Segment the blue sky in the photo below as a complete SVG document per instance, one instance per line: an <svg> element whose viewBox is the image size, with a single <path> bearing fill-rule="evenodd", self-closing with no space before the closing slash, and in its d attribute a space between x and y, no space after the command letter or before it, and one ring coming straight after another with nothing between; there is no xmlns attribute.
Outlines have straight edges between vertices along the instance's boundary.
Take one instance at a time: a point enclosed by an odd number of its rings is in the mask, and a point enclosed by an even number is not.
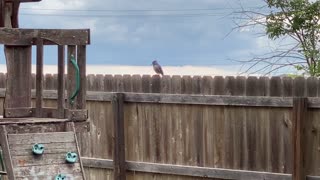
<svg viewBox="0 0 320 180"><path fill-rule="evenodd" d="M236 31L226 36L235 25L230 13L238 10L242 6L246 8L253 8L263 5L263 0L139 0L67 0L44 0L38 3L26 3L21 5L20 14L20 28L91 28L91 44L88 48L87 59L89 65L109 64L120 65L149 66L155 58L164 66L182 66L186 65L197 66L216 66L229 68L240 67L240 65L229 59L247 59L257 54L266 52L270 41L265 37L258 37L255 30L248 30ZM45 64L56 64L56 47L47 47L45 53Z"/></svg>

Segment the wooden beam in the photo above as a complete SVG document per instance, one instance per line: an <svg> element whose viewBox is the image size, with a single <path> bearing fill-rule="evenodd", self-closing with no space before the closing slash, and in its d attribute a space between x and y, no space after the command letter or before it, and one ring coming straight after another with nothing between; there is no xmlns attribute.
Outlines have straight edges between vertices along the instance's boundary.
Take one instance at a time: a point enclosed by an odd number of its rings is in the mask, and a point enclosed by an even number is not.
<svg viewBox="0 0 320 180"><path fill-rule="evenodd" d="M58 48L58 98L57 102L58 110L58 117L61 118L65 118L64 114L65 104L65 83L64 79L65 75L65 46L61 45L59 45Z"/></svg>
<svg viewBox="0 0 320 180"><path fill-rule="evenodd" d="M307 122L308 100L307 98L302 98L298 97L293 99L293 110L292 114L293 120L293 134L292 138L293 152L293 173L292 180L305 180L306 178L306 173L304 157L305 150L304 149L305 131L306 133L305 127Z"/></svg>
<svg viewBox="0 0 320 180"><path fill-rule="evenodd" d="M25 107L27 108L21 107L23 108L5 108L4 111L4 117L9 118L16 118L31 117L34 113L32 108L30 107L31 108Z"/></svg>
<svg viewBox="0 0 320 180"><path fill-rule="evenodd" d="M43 43L43 39L39 38L37 40L37 56L36 77L36 113L36 117L42 117L43 98L43 62L43 50L44 52Z"/></svg>
<svg viewBox="0 0 320 180"><path fill-rule="evenodd" d="M0 145L1 145L4 157L3 157L6 168L7 175L9 179L9 180L13 180L15 179L13 170L13 166L10 152L6 128L3 124L1 127L0 125Z"/></svg>
<svg viewBox="0 0 320 180"><path fill-rule="evenodd" d="M5 2L18 2L22 3L33 2L39 2L43 0L5 0Z"/></svg>
<svg viewBox="0 0 320 180"><path fill-rule="evenodd" d="M126 94L125 102L137 102L154 103L177 104L183 104L216 105L239 106L254 106L254 107L258 106L279 107L288 107L292 106L292 98L278 97L275 98L271 97L257 97L245 96L247 97L241 96L215 96L199 95L177 94Z"/></svg>
<svg viewBox="0 0 320 180"><path fill-rule="evenodd" d="M90 44L90 33L89 29L66 29L62 30L56 29L22 29L12 28L14 29L8 28L0 28L0 44L24 46L29 45L36 45L36 38L41 37L44 41L44 45L53 45L51 44L60 45L85 45Z"/></svg>
<svg viewBox="0 0 320 180"><path fill-rule="evenodd" d="M114 180L125 180L126 178L126 169L125 154L124 123L124 94L120 93L115 93L112 100L113 115L114 123Z"/></svg>
<svg viewBox="0 0 320 180"><path fill-rule="evenodd" d="M114 167L113 160L109 159L94 158L86 157L82 157L82 160L84 167L94 168L109 169L113 169Z"/></svg>
<svg viewBox="0 0 320 180"><path fill-rule="evenodd" d="M263 107L286 108L293 108L293 97L276 97L254 96L231 96L209 95L198 95L176 94L163 94L133 93L123 93L126 95L124 101L134 103L148 103L171 104L187 104L202 105L225 106L234 106ZM87 101L92 101L111 102L114 92L105 92L87 91L87 95L86 97ZM319 109L320 107L320 98L316 97L308 97L308 108ZM44 90L44 99L57 99L57 90ZM0 97L5 97L5 89L0 87ZM36 97L34 89L32 91L32 98ZM152 101L152 96L154 97Z"/></svg>

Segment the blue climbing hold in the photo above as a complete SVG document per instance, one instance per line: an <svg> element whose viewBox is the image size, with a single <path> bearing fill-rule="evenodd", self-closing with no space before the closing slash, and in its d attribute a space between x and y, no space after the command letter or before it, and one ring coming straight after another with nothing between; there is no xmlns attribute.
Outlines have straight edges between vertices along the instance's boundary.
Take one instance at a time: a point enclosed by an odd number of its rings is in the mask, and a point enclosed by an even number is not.
<svg viewBox="0 0 320 180"><path fill-rule="evenodd" d="M59 175L56 175L54 180L66 180L67 179L65 175L61 174L57 174Z"/></svg>
<svg viewBox="0 0 320 180"><path fill-rule="evenodd" d="M72 152L68 152L66 155L66 162L71 163L75 163L77 161L78 157L77 153Z"/></svg>
<svg viewBox="0 0 320 180"><path fill-rule="evenodd" d="M44 152L44 145L42 144L34 144L32 148L32 150L33 154L38 155L42 155Z"/></svg>

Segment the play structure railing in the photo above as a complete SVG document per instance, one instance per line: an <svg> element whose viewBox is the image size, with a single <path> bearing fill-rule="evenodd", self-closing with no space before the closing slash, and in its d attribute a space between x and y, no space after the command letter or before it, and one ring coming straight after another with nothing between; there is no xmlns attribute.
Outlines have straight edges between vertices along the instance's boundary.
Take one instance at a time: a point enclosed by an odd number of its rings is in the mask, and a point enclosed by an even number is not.
<svg viewBox="0 0 320 180"><path fill-rule="evenodd" d="M83 120L87 119L87 115L85 95L86 89L86 45L90 43L90 33L89 29L82 29L78 30L72 29L65 30L47 29L28 29L6 28L0 28L0 43L5 45L5 50L7 61L8 75L7 88L4 113L4 117L13 118L28 117L51 118L67 118L71 120ZM43 83L44 45L54 45L58 46L58 98L57 109L43 107ZM29 48L34 45L36 46L36 103L35 107L31 107L31 53ZM67 87L65 87L65 54L67 54ZM25 68L17 68L17 63L21 64L25 64ZM65 90L67 90L67 97L65 97ZM67 53L65 52L67 48Z"/></svg>

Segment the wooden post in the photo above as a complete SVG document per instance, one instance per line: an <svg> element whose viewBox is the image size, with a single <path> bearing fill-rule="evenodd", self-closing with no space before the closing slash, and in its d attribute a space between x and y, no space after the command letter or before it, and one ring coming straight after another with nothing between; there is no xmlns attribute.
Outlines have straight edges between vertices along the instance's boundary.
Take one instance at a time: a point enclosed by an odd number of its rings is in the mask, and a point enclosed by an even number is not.
<svg viewBox="0 0 320 180"><path fill-rule="evenodd" d="M42 117L43 98L43 39L39 38L37 40L37 57L36 76L36 117Z"/></svg>
<svg viewBox="0 0 320 180"><path fill-rule="evenodd" d="M75 104L76 103L71 103L70 98L76 86L75 75L75 70L71 62L70 62L72 54L76 59L76 46L72 45L69 45L67 49L67 74L68 72L67 79L67 86L68 84L67 90L68 106L67 106L69 110L74 109L76 109Z"/></svg>
<svg viewBox="0 0 320 180"><path fill-rule="evenodd" d="M80 109L86 109L86 46L84 45L80 45L78 46L77 47L77 60L80 72L80 90L77 99L76 104L77 102L77 108Z"/></svg>
<svg viewBox="0 0 320 180"><path fill-rule="evenodd" d="M7 135L6 127L3 125L1 126L0 127L0 144L2 148L4 157L4 161L6 169L6 170L9 180L13 180L15 179L13 171L13 166L10 152L9 147L9 145Z"/></svg>
<svg viewBox="0 0 320 180"><path fill-rule="evenodd" d="M126 170L125 153L125 149L124 128L124 94L122 93L117 93L113 95L112 103L114 122L114 180L125 180L126 178Z"/></svg>
<svg viewBox="0 0 320 180"><path fill-rule="evenodd" d="M0 27L4 27L5 24L4 20L5 22L4 17L5 19L5 1L4 0L0 0Z"/></svg>
<svg viewBox="0 0 320 180"><path fill-rule="evenodd" d="M293 115L292 113L293 121L293 134L292 138L293 144L292 142L293 148L293 165L292 180L305 180L306 178L304 155L305 149L304 151L305 146L304 139L306 130L305 129L307 121L308 100L309 99L300 97L297 97L293 99Z"/></svg>
<svg viewBox="0 0 320 180"><path fill-rule="evenodd" d="M58 48L58 103L57 101L58 109L58 118L63 118L65 117L64 113L65 105L65 84L64 80L65 74L65 46L61 45L59 45Z"/></svg>

